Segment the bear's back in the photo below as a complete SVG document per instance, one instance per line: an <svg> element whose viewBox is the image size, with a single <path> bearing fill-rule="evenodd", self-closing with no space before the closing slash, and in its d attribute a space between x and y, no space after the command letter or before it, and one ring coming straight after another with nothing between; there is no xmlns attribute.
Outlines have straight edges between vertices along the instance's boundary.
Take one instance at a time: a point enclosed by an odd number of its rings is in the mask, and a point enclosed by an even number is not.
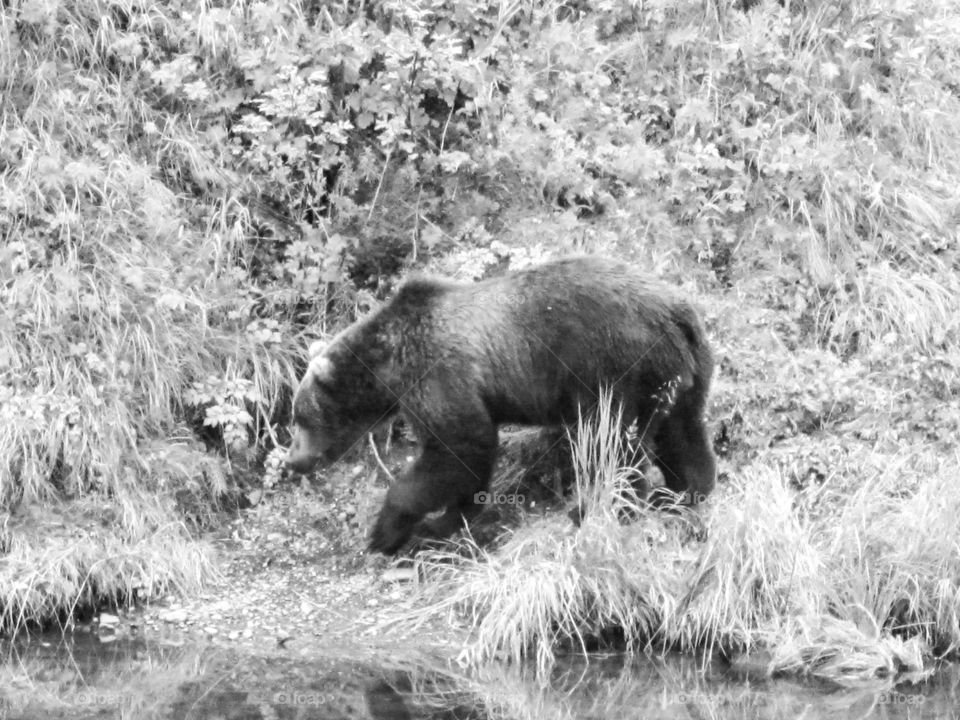
<svg viewBox="0 0 960 720"><path fill-rule="evenodd" d="M468 285L427 278L413 278L403 284L386 310L390 314L398 366L402 376L400 391L429 380L457 391L479 391L499 422L556 423L587 397L595 396L601 384L614 384L627 378L629 386L636 387L653 368L673 368L683 384L689 383L694 363L688 339L701 334L696 314L672 287L623 262L602 257L571 257L516 271Z"/></svg>

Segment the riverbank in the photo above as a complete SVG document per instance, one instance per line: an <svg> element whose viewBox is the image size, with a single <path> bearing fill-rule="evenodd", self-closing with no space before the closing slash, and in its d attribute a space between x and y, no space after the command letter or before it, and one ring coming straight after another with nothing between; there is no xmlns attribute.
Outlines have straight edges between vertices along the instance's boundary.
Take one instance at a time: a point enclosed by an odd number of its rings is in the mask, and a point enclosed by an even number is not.
<svg viewBox="0 0 960 720"><path fill-rule="evenodd" d="M95 0L66 0L53 4L20 3L0 11L0 73L5 101L0 133L0 633L39 624L57 628L137 604L152 606L140 624L268 644L367 633L392 610L449 636L473 665L494 658L533 660L544 672L568 646L621 641L638 650L649 640L769 657L768 670L863 681L956 655L960 641L960 548L952 483L960 470L960 192L960 95L960 23L955 2L737 3L704 16L703 3L463 3L447 6L289 5L126 4L106 16ZM722 475L704 518L645 516L621 526L608 493L580 529L570 522L558 477L533 453L500 472L502 488L522 486L526 499L453 554L423 554L414 582L363 556L363 540L389 478L369 451L298 488L281 470L293 389L304 369L307 345L373 310L415 268L466 281L573 252L622 256L677 286L702 307L718 363L708 416ZM385 461L394 474L406 462L399 429ZM494 541L501 524L517 531Z"/></svg>
<svg viewBox="0 0 960 720"><path fill-rule="evenodd" d="M917 353L885 343L851 361L804 341L794 309L764 307L770 282L743 280L737 298L712 292L703 305L720 362L709 416L720 454L722 482L700 518L691 519L654 513L622 526L611 479L585 468L603 492L585 495L596 507L578 530L565 511L580 501L558 495L557 467L543 460L539 433L505 434L497 488L526 498L505 515L486 512L478 527L482 548L465 541L455 552L422 553L416 566L393 567L389 560L364 554L365 540L388 482L373 456L335 466L321 476L246 490L246 507L210 513L201 544L179 541L203 560L192 584L154 585L146 609L121 617L122 632L153 634L175 632L244 646L297 648L343 641L402 642L408 637L440 647L469 665L496 659L533 661L546 671L563 648L664 645L692 652L717 649L731 658L758 658L766 673L816 676L847 683L928 671L938 657L955 657L960 640L956 609L960 606L960 498L951 490L959 458L950 452L958 414L938 398L957 392L956 364L945 351ZM414 448L400 438L380 458L395 476L413 456ZM90 559L90 566L108 571L116 554ZM31 524L49 540L48 525L36 520Z"/></svg>

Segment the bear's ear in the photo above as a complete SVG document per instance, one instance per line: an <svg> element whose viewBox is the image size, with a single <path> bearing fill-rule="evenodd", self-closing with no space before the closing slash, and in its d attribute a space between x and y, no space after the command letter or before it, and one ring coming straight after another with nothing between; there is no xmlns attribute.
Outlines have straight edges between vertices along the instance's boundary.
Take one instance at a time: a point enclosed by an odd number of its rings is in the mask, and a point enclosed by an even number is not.
<svg viewBox="0 0 960 720"><path fill-rule="evenodd" d="M331 359L327 356L323 355L319 355L312 358L308 366L307 374L313 376L315 380L322 382L329 382L333 380L334 365Z"/></svg>
<svg viewBox="0 0 960 720"><path fill-rule="evenodd" d="M321 340L317 340L312 343L309 347L308 352L308 358L312 360L322 353L329 344L325 341Z"/></svg>

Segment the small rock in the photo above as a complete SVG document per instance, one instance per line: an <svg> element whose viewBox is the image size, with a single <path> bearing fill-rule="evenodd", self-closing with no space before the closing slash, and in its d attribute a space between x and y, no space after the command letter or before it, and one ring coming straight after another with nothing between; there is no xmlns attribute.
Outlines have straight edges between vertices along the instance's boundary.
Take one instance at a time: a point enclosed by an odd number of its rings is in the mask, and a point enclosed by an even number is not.
<svg viewBox="0 0 960 720"><path fill-rule="evenodd" d="M182 623L186 621L188 616L186 610L178 608L163 611L158 616L161 621L173 624Z"/></svg>
<svg viewBox="0 0 960 720"><path fill-rule="evenodd" d="M386 582L411 582L417 579L417 575L415 569L411 567L405 568L396 567L386 569L382 574L382 580Z"/></svg>
<svg viewBox="0 0 960 720"><path fill-rule="evenodd" d="M101 627L116 627L120 622L119 618L115 615L107 613L101 613L99 617L99 623Z"/></svg>

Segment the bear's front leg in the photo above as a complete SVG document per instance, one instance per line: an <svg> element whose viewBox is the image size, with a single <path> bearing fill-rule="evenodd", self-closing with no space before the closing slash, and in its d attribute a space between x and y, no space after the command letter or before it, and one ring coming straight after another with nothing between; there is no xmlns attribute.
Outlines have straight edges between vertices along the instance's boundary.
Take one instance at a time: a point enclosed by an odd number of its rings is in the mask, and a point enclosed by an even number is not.
<svg viewBox="0 0 960 720"><path fill-rule="evenodd" d="M473 517L482 507L475 500L475 495L488 489L496 455L496 428L490 423L485 427L474 427L475 432L466 437L431 437L424 443L422 453L410 470L389 488L385 501L370 536L369 550L393 556L410 540L418 523L429 513L444 508L448 508L440 524L432 523L433 533L442 532L448 535L457 529L456 516Z"/></svg>

